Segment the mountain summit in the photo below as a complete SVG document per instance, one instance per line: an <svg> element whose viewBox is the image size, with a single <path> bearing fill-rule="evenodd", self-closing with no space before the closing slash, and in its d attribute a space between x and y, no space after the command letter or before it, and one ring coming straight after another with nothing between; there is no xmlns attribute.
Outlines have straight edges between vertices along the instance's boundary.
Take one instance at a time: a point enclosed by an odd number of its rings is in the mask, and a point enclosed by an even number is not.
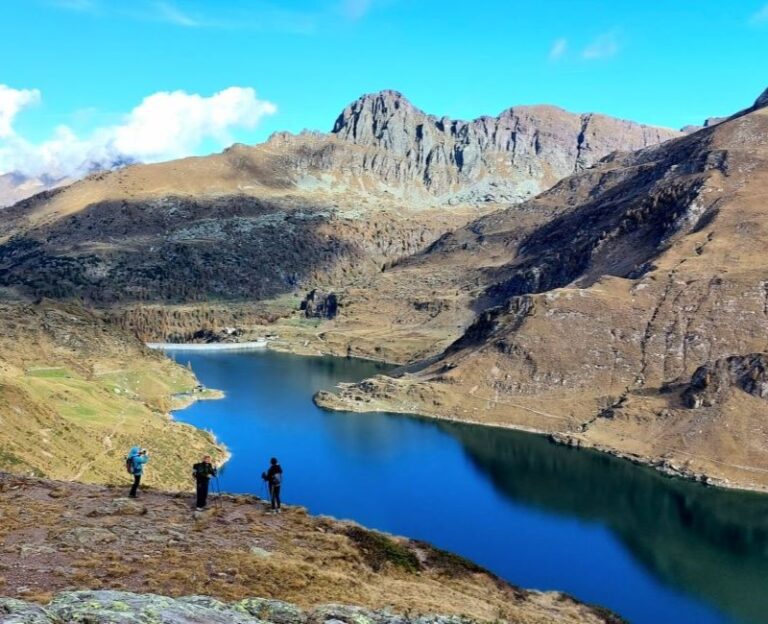
<svg viewBox="0 0 768 624"><path fill-rule="evenodd" d="M496 117L484 116L471 121L463 121L429 115L417 108L397 91L387 90L363 96L345 108L334 124L332 134L357 145L382 149L405 160L403 177L408 183L422 185L432 194L458 202L504 201L517 202L541 192L563 177L585 169L613 151L631 151L662 142L680 135L677 131L643 125L598 114L574 114L553 106L520 106L509 108Z"/></svg>

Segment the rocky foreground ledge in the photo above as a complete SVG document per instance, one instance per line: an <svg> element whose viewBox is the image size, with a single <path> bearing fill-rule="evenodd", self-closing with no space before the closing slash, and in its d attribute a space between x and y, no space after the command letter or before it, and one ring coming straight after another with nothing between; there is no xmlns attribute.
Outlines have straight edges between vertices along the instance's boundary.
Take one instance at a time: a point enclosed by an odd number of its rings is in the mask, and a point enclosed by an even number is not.
<svg viewBox="0 0 768 624"><path fill-rule="evenodd" d="M276 600L253 598L228 604L210 597L193 596L174 599L160 595L112 591L79 591L59 593L49 604L43 606L15 599L0 598L0 624L130 624L374 624L470 624L472 619L460 616L401 616L387 610L372 611L359 607L339 605L324 605L308 610L304 610L292 604Z"/></svg>
<svg viewBox="0 0 768 624"><path fill-rule="evenodd" d="M289 507L280 515L269 514L264 502L253 496L227 495L213 499L210 511L193 513L191 496L147 491L137 500L125 498L126 489L45 480L0 473L0 596L0 622L119 624L147 623L178 624L263 621L278 624L317 624L331 620L355 624L486 622L615 624L621 620L611 613L556 592L537 592L514 587L469 561L425 543L371 531L353 523L309 515L302 507ZM354 607L324 607L329 604L358 605Z"/></svg>

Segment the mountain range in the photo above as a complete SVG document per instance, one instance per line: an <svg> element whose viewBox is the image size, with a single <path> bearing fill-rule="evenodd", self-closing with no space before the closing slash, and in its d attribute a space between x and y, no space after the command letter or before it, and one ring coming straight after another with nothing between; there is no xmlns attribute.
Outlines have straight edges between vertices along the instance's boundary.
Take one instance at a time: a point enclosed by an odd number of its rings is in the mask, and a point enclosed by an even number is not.
<svg viewBox="0 0 768 624"><path fill-rule="evenodd" d="M259 146L236 145L217 155L96 173L71 185L34 196L4 210L0 233L0 288L7 301L57 300L85 305L115 331L131 333L143 340L242 339L275 332L277 345L291 350L376 357L405 365L393 376L379 377L318 397L319 404L346 409L402 411L545 432L562 442L596 447L681 474L749 487L768 486L768 432L764 428L766 304L766 219L762 199L767 181L768 92L736 116L686 133L640 125L595 114L573 114L551 106L514 107L497 116L465 122L427 115L393 90L362 97L342 110L330 133L277 134ZM299 300L313 290L335 293L335 318L307 319Z"/></svg>

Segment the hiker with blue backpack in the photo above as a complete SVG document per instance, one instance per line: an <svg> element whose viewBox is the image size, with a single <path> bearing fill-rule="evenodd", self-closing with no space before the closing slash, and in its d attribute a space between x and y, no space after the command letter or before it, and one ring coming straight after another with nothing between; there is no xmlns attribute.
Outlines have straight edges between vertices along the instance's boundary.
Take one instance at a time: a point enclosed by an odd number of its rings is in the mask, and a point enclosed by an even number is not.
<svg viewBox="0 0 768 624"><path fill-rule="evenodd" d="M139 447L133 447L126 458L126 468L129 473L133 475L134 479L129 495L132 498L136 498L143 473L144 466L149 460L147 450Z"/></svg>

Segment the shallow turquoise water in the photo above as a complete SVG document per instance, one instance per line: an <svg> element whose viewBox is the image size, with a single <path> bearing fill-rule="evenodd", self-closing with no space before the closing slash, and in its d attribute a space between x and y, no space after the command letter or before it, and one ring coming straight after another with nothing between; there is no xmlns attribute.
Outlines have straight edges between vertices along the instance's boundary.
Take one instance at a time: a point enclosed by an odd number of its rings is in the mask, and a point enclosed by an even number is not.
<svg viewBox="0 0 768 624"><path fill-rule="evenodd" d="M754 624L768 622L768 496L723 491L664 477L648 469L598 453L556 446L542 437L518 432L445 423L395 414L328 413L315 407L310 399L316 390L332 388L339 381L357 381L378 371L375 363L333 358L306 358L270 352L234 353L176 353L171 356L191 366L205 385L226 391L226 400L201 402L176 414L176 418L213 431L234 452L221 477L222 490L263 494L260 476L270 456L277 454L286 470L283 500L308 507L310 511L355 520L367 526L428 541L471 558L511 582L526 587L561 590L608 607L635 623Z"/></svg>

